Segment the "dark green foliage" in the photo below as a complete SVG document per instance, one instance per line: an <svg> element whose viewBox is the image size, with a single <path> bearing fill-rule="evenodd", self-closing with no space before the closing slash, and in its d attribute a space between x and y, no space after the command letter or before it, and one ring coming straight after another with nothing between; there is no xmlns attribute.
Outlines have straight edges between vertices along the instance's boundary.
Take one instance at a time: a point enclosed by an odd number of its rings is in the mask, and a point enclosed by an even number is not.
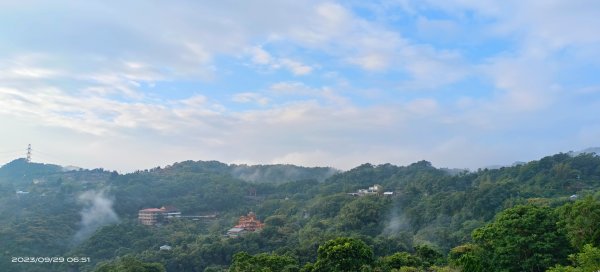
<svg viewBox="0 0 600 272"><path fill-rule="evenodd" d="M581 250L585 244L590 244L594 246L600 246L600 201L594 199L590 196L585 198L574 203L567 204L560 208L560 224L564 229L572 245L577 249Z"/></svg>
<svg viewBox="0 0 600 272"><path fill-rule="evenodd" d="M261 253L254 256L242 251L237 253L233 257L233 261L231 266L229 269L230 272L273 272L277 271L286 272L295 272L299 271L298 261L291 257L287 256L281 256L274 254Z"/></svg>
<svg viewBox="0 0 600 272"><path fill-rule="evenodd" d="M338 271L359 271L364 265L369 266L374 262L374 258L372 249L362 241L357 239L351 238L341 237L327 241L327 242L318 248L318 257L313 269L316 272L322 272L329 271L333 272Z"/></svg>
<svg viewBox="0 0 600 272"><path fill-rule="evenodd" d="M114 258L125 254L134 253L137 248L148 248L160 246L160 241L156 241L153 234L150 229L141 225L136 222L130 222L107 226L100 229L91 237L78 246L76 254L90 257L96 260L105 260Z"/></svg>
<svg viewBox="0 0 600 272"><path fill-rule="evenodd" d="M47 175L57 173L62 171L62 167L57 165L27 162L28 161L23 158L12 161L4 166L0 167L0 177L3 178L9 179L18 183L24 182L33 178Z"/></svg>
<svg viewBox="0 0 600 272"><path fill-rule="evenodd" d="M474 231L473 236L476 243L483 248L490 262L487 269L497 271L543 271L554 264L563 262L570 251L568 242L564 233L559 230L556 224L558 217L555 211L548 207L541 207L530 205L522 205L502 211L492 223Z"/></svg>
<svg viewBox="0 0 600 272"><path fill-rule="evenodd" d="M310 180L323 181L339 171L328 167L304 167L292 165L280 165L255 165L251 166L245 165L230 165L230 173L235 177L251 182L255 182L282 183L305 180Z"/></svg>
<svg viewBox="0 0 600 272"><path fill-rule="evenodd" d="M399 252L389 256L383 257L381 260L381 266L387 269L399 269L402 267L421 267L423 264L422 260L418 257L411 254L407 252Z"/></svg>
<svg viewBox="0 0 600 272"><path fill-rule="evenodd" d="M468 272L483 272L487 271L486 268L490 266L485 258L485 254L480 246L473 244L465 244L456 247L452 249L449 253L448 258L449 263L453 266L461 269L461 271Z"/></svg>
<svg viewBox="0 0 600 272"><path fill-rule="evenodd" d="M162 264L158 263L146 263L139 260L131 256L126 256L121 258L114 262L109 263L105 263L99 264L95 271L96 272L166 272L166 270Z"/></svg>
<svg viewBox="0 0 600 272"><path fill-rule="evenodd" d="M340 223L339 227L343 230L356 230L364 234L376 235L381 232L380 226L382 221L386 218L383 217L388 214L388 209L389 203L388 199L376 196L369 196L356 199L348 203L342 207L337 218Z"/></svg>
<svg viewBox="0 0 600 272"><path fill-rule="evenodd" d="M276 184L304 180L313 180L322 181L339 171L332 168L326 167L306 167L291 165L284 165L280 164L276 165L238 165L232 164L228 165L217 161L184 161L172 165L164 169L153 169L157 172L177 172L200 173L207 173L223 175L229 175L236 178L250 182L257 183L272 183Z"/></svg>
<svg viewBox="0 0 600 272"><path fill-rule="evenodd" d="M600 270L600 249L589 244L582 246L582 252L568 256L574 266L564 266L558 265L548 270L548 272L587 272L596 271Z"/></svg>
<svg viewBox="0 0 600 272"><path fill-rule="evenodd" d="M422 265L426 267L430 267L428 266L443 264L445 261L444 255L434 248L425 244L423 245L417 245L415 248L415 255L422 261Z"/></svg>

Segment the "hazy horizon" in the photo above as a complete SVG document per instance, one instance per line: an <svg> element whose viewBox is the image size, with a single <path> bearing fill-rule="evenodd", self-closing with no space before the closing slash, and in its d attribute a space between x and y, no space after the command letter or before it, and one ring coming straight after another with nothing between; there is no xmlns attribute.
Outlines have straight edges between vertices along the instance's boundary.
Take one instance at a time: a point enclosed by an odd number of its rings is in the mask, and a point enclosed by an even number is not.
<svg viewBox="0 0 600 272"><path fill-rule="evenodd" d="M262 1L258 2L150 1L34 1L0 2L0 165L25 155L27 144L33 144L33 161L130 172L187 160L211 160L240 164L292 164L304 166L330 166L344 171L364 163L405 165L424 159L439 167L476 169L487 166L534 160L553 154L600 146L600 78L600 40L595 27L600 24L600 2L528 1L483 2L466 0L436 1L387 0L377 1Z"/></svg>
<svg viewBox="0 0 600 272"><path fill-rule="evenodd" d="M304 165L285 163L269 163L265 164L257 163L259 164L245 163L233 163L224 161L212 160L208 159L202 160L183 159L162 165L158 165L151 167L136 169L119 170L115 169L106 169L99 166L93 167L83 167L76 165L63 165L49 161L39 161L33 160L33 155L32 158L31 163L52 164L63 167L65 169L73 168L88 169L88 170L101 168L106 171L116 171L121 174L132 173L139 171L149 170L158 167L163 168L187 161L200 162L216 161L228 165L240 166L245 165L245 166L274 165L288 165L311 168L312 167L321 167L343 172L351 170L363 164L372 164L377 165L390 163L388 162L374 163L365 161L359 165L355 165L348 168L338 168L328 165L314 165L310 166ZM442 165L436 165L432 163L432 166L441 169L477 171L479 169L494 169L513 166L520 163L525 163L541 159L543 157L541 157L526 161L520 160L516 160L512 162L507 162L503 164L483 165L476 168L463 168L449 167ZM591 149L594 153L599 154L595 150L600 148L600 147L591 147L581 150L572 150L565 152L558 152L567 154L571 153L575 154L584 153L589 153ZM27 160L26 156L22 156L5 162L0 162L0 167L17 160ZM415 161L404 164L393 164L397 166L408 166L419 161ZM548 157L556 154L546 154ZM432 162L431 161L424 159L426 161Z"/></svg>

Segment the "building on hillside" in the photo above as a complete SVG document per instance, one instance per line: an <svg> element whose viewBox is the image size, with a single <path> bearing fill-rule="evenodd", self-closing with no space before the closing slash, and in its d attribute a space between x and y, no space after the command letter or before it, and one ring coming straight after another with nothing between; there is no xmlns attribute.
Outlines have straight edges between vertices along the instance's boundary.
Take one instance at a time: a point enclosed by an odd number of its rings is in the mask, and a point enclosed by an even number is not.
<svg viewBox="0 0 600 272"><path fill-rule="evenodd" d="M143 209L139 211L138 215L138 219L141 224L146 225L155 225L160 222L162 218L163 210L156 208L146 208L148 209Z"/></svg>
<svg viewBox="0 0 600 272"><path fill-rule="evenodd" d="M163 215L166 219L178 218L181 217L181 212L176 208L172 206L164 206L160 208L163 210L164 210Z"/></svg>
<svg viewBox="0 0 600 272"><path fill-rule="evenodd" d="M33 178L32 183L36 185L39 184L44 183L47 181L44 179L34 179Z"/></svg>
<svg viewBox="0 0 600 272"><path fill-rule="evenodd" d="M383 187L380 185L376 184L371 187L369 187L367 191L368 191L369 194L379 194L383 193Z"/></svg>
<svg viewBox="0 0 600 272"><path fill-rule="evenodd" d="M568 198L572 201L574 201L578 199L580 197L576 194L572 195Z"/></svg>
<svg viewBox="0 0 600 272"><path fill-rule="evenodd" d="M178 218L191 220L194 221L200 221L206 223L216 220L218 218L216 213L212 214L206 215L182 215Z"/></svg>
<svg viewBox="0 0 600 272"><path fill-rule="evenodd" d="M21 197L24 197L30 194L28 193L30 192L24 191L18 190L20 191L16 191L16 195L17 199L21 199Z"/></svg>
<svg viewBox="0 0 600 272"><path fill-rule="evenodd" d="M138 214L138 219L141 224L146 225L155 225L169 219L177 218L181 216L181 212L175 208L171 206L164 207L159 208L149 208L140 210Z"/></svg>
<svg viewBox="0 0 600 272"><path fill-rule="evenodd" d="M260 230L265 226L261 221L257 219L255 213L251 212L248 215L240 217L237 225L227 231L227 236L232 237L238 237L242 234L249 232L252 232Z"/></svg>
<svg viewBox="0 0 600 272"><path fill-rule="evenodd" d="M254 231L262 229L264 226L264 224L256 218L256 216L254 212L250 212L247 216L241 216L239 220L237 225L234 227L241 228L242 228L248 231Z"/></svg>
<svg viewBox="0 0 600 272"><path fill-rule="evenodd" d="M359 189L355 192L351 193L348 193L348 195L357 196L376 195L380 196L382 195L389 196L393 195L393 192L384 192L384 190L382 186L377 184L372 185L374 186L368 187L368 189Z"/></svg>
<svg viewBox="0 0 600 272"><path fill-rule="evenodd" d="M231 238L236 238L248 232L248 231L242 228L239 228L235 227L228 230L226 235Z"/></svg>
<svg viewBox="0 0 600 272"><path fill-rule="evenodd" d="M160 245L159 250L164 251L168 251L172 250L172 247L168 245L164 245L162 246L161 247Z"/></svg>

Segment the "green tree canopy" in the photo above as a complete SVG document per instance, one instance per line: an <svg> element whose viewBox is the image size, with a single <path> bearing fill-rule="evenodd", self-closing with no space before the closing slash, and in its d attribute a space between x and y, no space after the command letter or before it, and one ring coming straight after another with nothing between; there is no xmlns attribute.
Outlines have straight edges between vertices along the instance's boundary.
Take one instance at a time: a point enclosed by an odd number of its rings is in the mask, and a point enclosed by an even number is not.
<svg viewBox="0 0 600 272"><path fill-rule="evenodd" d="M279 271L288 272L299 271L298 261L291 257L274 254L261 253L254 256L242 251L237 253L234 255L232 264L229 271L234 272L272 272Z"/></svg>
<svg viewBox="0 0 600 272"><path fill-rule="evenodd" d="M455 247L451 250L448 255L448 260L450 264L454 267L458 267L464 272L482 272L486 271L485 266L485 261L483 257L483 253L481 248L475 244L466 244Z"/></svg>
<svg viewBox="0 0 600 272"><path fill-rule="evenodd" d="M158 263L146 263L139 260L131 256L127 256L120 258L115 262L99 264L95 272L166 272L166 270L162 264Z"/></svg>
<svg viewBox="0 0 600 272"><path fill-rule="evenodd" d="M558 265L548 270L548 272L587 272L596 271L600 270L600 249L592 246L591 244L586 244L588 245L583 246L583 252L573 255L568 256L576 267L570 266L562 266Z"/></svg>
<svg viewBox="0 0 600 272"><path fill-rule="evenodd" d="M488 254L490 264L489 271L543 271L555 263L559 263L566 259L570 248L565 235L557 227L558 218L555 211L548 207L541 207L530 205L520 205L506 210L500 213L493 222L473 232L473 238Z"/></svg>
<svg viewBox="0 0 600 272"><path fill-rule="evenodd" d="M572 204L568 204L560 208L560 224L565 230L568 238L573 246L581 250L585 244L591 244L595 246L600 246L600 202L589 196Z"/></svg>
<svg viewBox="0 0 600 272"><path fill-rule="evenodd" d="M326 242L318 248L318 258L313 271L317 272L354 271L360 271L361 267L370 265L374 262L373 250L361 240L353 238L341 237Z"/></svg>
<svg viewBox="0 0 600 272"><path fill-rule="evenodd" d="M399 269L402 267L420 267L422 264L422 260L418 257L411 254L407 252L399 252L392 255L384 257L381 260L382 265L386 268L393 269Z"/></svg>

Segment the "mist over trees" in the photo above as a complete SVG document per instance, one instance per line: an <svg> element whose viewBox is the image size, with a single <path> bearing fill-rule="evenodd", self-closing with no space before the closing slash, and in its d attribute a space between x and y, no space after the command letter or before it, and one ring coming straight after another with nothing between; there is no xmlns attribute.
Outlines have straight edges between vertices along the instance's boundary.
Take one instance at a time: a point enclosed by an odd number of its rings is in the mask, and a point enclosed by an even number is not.
<svg viewBox="0 0 600 272"><path fill-rule="evenodd" d="M495 169L482 169L473 172L438 169L425 160L405 166L365 164L344 172L326 168L311 168L291 166L242 166L211 162L184 162L165 167L124 174L97 169L91 170L63 171L61 167L16 160L0 168L0 240L2 244L0 267L15 271L184 271L552 271L587 271L598 268L600 237L597 227L600 223L600 158L592 154L569 155L561 153L520 165ZM143 226L137 222L138 211L145 207L175 206L185 215L217 215L214 220L177 219L158 226ZM263 229L233 238L224 235L236 223L239 217L253 211L265 225ZM12 256L36 256L89 257L90 262L35 263L13 262ZM375 185L381 186L381 191L357 194ZM169 245L171 250L160 250L162 245Z"/></svg>

